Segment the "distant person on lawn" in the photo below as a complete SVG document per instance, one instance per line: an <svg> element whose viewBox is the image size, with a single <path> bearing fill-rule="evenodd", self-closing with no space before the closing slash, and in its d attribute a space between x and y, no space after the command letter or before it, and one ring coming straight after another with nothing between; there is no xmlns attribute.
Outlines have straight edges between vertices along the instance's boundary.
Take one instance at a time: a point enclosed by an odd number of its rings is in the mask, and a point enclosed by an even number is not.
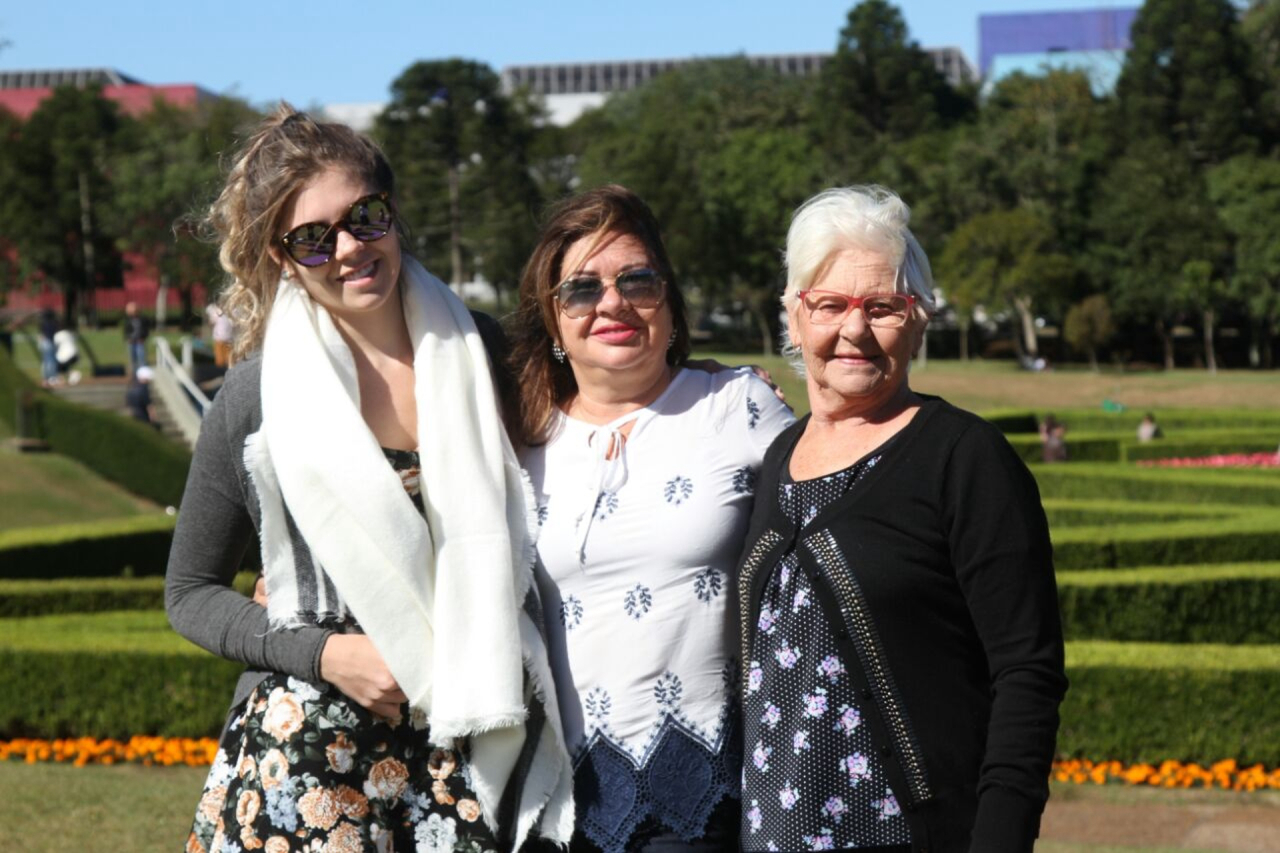
<svg viewBox="0 0 1280 853"><path fill-rule="evenodd" d="M129 301L125 306L125 317L122 324L122 333L126 343L129 365L129 375L134 377L138 368L147 364L146 349L146 343L151 331L150 323L147 318L141 315L135 302Z"/></svg>

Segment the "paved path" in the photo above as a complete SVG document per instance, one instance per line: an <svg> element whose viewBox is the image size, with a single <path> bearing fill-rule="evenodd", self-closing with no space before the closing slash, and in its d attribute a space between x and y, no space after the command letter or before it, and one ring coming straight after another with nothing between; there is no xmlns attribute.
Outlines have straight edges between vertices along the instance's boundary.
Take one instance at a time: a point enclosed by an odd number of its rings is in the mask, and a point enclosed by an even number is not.
<svg viewBox="0 0 1280 853"><path fill-rule="evenodd" d="M1273 793L1235 794L1231 792L1133 790L1117 792L1113 785L1108 788L1068 792L1056 786L1042 822L1042 840L1093 846L1178 849L1238 853L1280 853L1280 795Z"/></svg>

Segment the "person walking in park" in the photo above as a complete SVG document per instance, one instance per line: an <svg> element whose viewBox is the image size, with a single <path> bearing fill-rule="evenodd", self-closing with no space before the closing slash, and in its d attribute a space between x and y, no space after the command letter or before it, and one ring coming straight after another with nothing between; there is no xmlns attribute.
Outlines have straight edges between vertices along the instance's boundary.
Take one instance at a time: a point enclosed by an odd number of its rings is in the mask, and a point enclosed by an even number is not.
<svg viewBox="0 0 1280 853"><path fill-rule="evenodd" d="M319 123L283 104L246 140L208 217L231 283L222 303L237 323L236 361L203 424L175 532L166 585L166 609L177 632L214 653L245 664L186 849L513 851L534 835L567 844L573 828L572 779L543 641L536 626L530 531L534 508L505 430L485 339L496 324L472 313L405 251L397 228L393 171L376 145L344 125ZM268 601L266 608L231 588L231 582L254 538L259 540Z"/></svg>
<svg viewBox="0 0 1280 853"><path fill-rule="evenodd" d="M49 308L41 310L39 319L37 343L41 360L42 385L47 388L56 384L59 374L58 364L56 353L55 337L62 328L55 312Z"/></svg>
<svg viewBox="0 0 1280 853"><path fill-rule="evenodd" d="M738 578L743 678L744 748L742 850L1032 851L1048 789L1060 704L1064 694L1063 646L1047 523L1034 479L997 429L977 416L909 388L908 369L935 306L929 262L908 227L909 210L897 196L881 187L823 191L798 209L787 236L785 306L790 348L804 366L811 413L781 434L765 457Z"/></svg>
<svg viewBox="0 0 1280 853"><path fill-rule="evenodd" d="M125 316L122 323L122 332L127 348L129 375L134 377L138 368L147 365L146 344L151 332L150 321L144 316L140 314L136 302L130 301L125 304Z"/></svg>
<svg viewBox="0 0 1280 853"><path fill-rule="evenodd" d="M685 303L653 214L640 198L620 186L603 186L568 199L552 210L522 277L519 306L511 326L513 367L521 393L520 436L538 502L538 573L562 718L574 760L578 827L574 851L721 851L737 849L740 760L733 619L728 599L733 567L750 512L757 470L770 441L794 418L768 385L748 371L690 369L685 365L690 346Z"/></svg>
<svg viewBox="0 0 1280 853"><path fill-rule="evenodd" d="M211 301L206 309L206 318L209 326L214 356L215 365L220 368L226 369L230 364L232 345L234 334L234 325L228 315L216 301Z"/></svg>

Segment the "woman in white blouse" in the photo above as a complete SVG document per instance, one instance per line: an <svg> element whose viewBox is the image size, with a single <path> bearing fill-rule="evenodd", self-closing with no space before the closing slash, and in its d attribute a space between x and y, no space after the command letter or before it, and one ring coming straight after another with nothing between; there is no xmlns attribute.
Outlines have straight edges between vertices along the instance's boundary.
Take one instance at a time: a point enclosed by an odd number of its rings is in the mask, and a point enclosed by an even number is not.
<svg viewBox="0 0 1280 853"><path fill-rule="evenodd" d="M520 433L538 504L538 572L561 711L576 769L577 831L574 848L606 852L736 850L741 756L734 695L740 667L733 653L736 632L726 607L733 570L750 514L756 471L770 442L793 418L767 385L746 371L706 372L684 368L690 345L684 303L651 210L622 186L604 186L568 199L552 211L523 276L512 334L512 363L521 389Z"/></svg>

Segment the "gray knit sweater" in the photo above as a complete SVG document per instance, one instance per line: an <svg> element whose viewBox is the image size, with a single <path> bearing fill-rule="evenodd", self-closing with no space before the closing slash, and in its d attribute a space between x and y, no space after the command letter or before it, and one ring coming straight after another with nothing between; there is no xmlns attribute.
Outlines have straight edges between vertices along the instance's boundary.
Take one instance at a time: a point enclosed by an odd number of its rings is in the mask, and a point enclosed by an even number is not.
<svg viewBox="0 0 1280 853"><path fill-rule="evenodd" d="M245 439L261 427L260 359L254 356L231 369L203 423L181 505L167 571L165 598L168 617L175 630L192 642L221 657L243 663L248 667L237 685L231 707L237 707L268 672L277 671L310 681L320 681L320 655L331 629L315 626L271 631L266 610L229 586L250 547L254 547L260 519L256 496L244 463Z"/></svg>

